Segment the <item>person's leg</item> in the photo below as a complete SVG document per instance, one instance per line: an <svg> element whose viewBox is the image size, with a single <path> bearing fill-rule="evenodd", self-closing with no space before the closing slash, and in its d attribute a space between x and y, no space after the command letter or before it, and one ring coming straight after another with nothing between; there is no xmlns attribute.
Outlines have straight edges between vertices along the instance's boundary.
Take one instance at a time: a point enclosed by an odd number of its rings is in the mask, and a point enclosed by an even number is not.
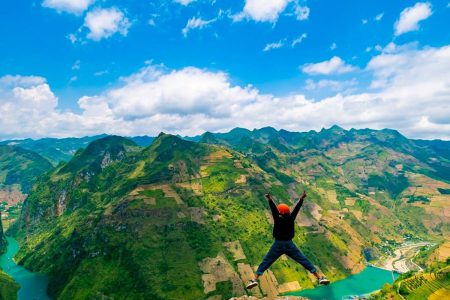
<svg viewBox="0 0 450 300"><path fill-rule="evenodd" d="M321 276L317 271L317 270L313 264L309 261L292 241L288 244L288 249L286 249L286 254L300 264L315 276L318 281L319 284L326 285L330 284L330 281L322 274Z"/></svg>
<svg viewBox="0 0 450 300"><path fill-rule="evenodd" d="M275 241L263 259L262 263L259 266L256 272L256 276L255 279L259 279L257 278L262 275L283 253L283 250L277 242L278 241Z"/></svg>
<svg viewBox="0 0 450 300"><path fill-rule="evenodd" d="M283 253L283 249L280 244L276 241L272 244L272 245L268 252L263 259L262 263L259 266L255 274L255 275L254 279L249 280L249 281L246 287L247 289L251 289L258 285L257 281L260 276L280 257Z"/></svg>
<svg viewBox="0 0 450 300"><path fill-rule="evenodd" d="M318 279L321 277L318 273L316 268L308 259L298 248L295 244L291 241L286 252L287 255L300 264L311 273Z"/></svg>

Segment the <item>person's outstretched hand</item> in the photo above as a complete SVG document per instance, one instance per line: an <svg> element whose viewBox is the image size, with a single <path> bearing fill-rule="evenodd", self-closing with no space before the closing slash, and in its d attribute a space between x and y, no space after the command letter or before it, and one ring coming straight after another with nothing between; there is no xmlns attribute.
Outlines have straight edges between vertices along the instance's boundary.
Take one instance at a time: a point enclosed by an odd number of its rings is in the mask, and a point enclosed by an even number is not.
<svg viewBox="0 0 450 300"><path fill-rule="evenodd" d="M268 201L272 200L272 198L270 194L271 193L266 193L265 196Z"/></svg>
<svg viewBox="0 0 450 300"><path fill-rule="evenodd" d="M307 196L306 191L303 191L303 192L300 198L302 200L306 198Z"/></svg>

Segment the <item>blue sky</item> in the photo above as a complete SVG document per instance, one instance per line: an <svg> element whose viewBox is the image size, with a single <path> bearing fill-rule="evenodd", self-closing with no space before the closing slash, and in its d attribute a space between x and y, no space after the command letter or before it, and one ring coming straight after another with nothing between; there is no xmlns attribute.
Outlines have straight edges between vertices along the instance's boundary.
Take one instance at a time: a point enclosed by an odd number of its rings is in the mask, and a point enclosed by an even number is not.
<svg viewBox="0 0 450 300"><path fill-rule="evenodd" d="M162 130L185 134L196 134L206 130L221 131L237 126L249 128L268 125L295 130L319 129L337 123L344 127L396 128L411 137L436 138L450 138L450 125L441 114L447 111L450 100L447 94L436 97L437 91L450 85L444 77L450 77L435 61L442 59L446 64L450 34L450 10L448 1L348 1L246 0L224 1L218 0L134 1L86 0L45 0L41 1L7 1L0 10L0 111L4 114L11 111L10 99L28 108L10 120L0 121L0 138L83 135L103 132L125 134L154 134ZM422 80L420 84L430 89L416 101L403 95L393 95L390 91L418 85L415 81L419 76L407 73L413 70L439 76L440 84L432 87ZM389 113L389 104L407 110L408 106L423 113L409 116L410 112L393 115ZM335 112L342 110L348 117L331 117L325 108L336 104ZM28 115L37 116L29 127L17 128ZM348 112L347 105L361 102L365 103L358 111ZM272 108L285 105L287 109L271 117ZM39 93L40 96L25 96L17 90ZM431 104L438 108L425 114ZM316 117L315 121L297 120ZM246 118L238 114L247 110ZM46 115L42 108L51 111ZM182 82L192 82L188 87Z"/></svg>

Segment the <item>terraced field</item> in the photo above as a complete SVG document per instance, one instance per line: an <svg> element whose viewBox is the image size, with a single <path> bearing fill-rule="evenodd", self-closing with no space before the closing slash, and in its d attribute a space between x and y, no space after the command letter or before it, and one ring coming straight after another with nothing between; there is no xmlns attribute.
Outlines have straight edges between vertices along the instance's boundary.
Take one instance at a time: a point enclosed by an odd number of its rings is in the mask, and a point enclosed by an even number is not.
<svg viewBox="0 0 450 300"><path fill-rule="evenodd" d="M450 266L435 273L422 273L407 279L399 283L399 291L406 299L411 300L434 299L444 299L450 295ZM445 298L441 298L442 295Z"/></svg>

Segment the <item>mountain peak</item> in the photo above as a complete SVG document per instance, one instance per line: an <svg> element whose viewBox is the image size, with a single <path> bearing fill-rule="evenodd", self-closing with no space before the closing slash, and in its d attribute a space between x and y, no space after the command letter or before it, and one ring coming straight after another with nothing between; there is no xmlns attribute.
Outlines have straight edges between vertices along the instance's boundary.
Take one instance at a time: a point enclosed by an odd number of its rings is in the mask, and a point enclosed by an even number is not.
<svg viewBox="0 0 450 300"><path fill-rule="evenodd" d="M332 126L327 130L337 132L342 132L346 131L345 129L335 124L335 125Z"/></svg>
<svg viewBox="0 0 450 300"><path fill-rule="evenodd" d="M148 149L150 151L154 151L159 154L166 153L172 153L177 150L186 150L191 148L195 145L197 145L197 143L185 140L178 136L170 134L161 133L153 142Z"/></svg>
<svg viewBox="0 0 450 300"><path fill-rule="evenodd" d="M86 168L94 170L102 169L112 161L120 160L128 150L131 147L137 147L136 143L127 138L111 135L94 141L89 144L86 149L77 152L73 158L59 171L59 173L76 172Z"/></svg>
<svg viewBox="0 0 450 300"><path fill-rule="evenodd" d="M237 127L235 128L234 128L227 133L232 134L247 134L251 133L251 131L245 128Z"/></svg>
<svg viewBox="0 0 450 300"><path fill-rule="evenodd" d="M216 138L214 134L208 131L202 135L200 142L201 141L203 143L215 144L219 142L217 138Z"/></svg>
<svg viewBox="0 0 450 300"><path fill-rule="evenodd" d="M259 129L255 129L254 131L266 132L271 133L278 133L278 131L274 128L270 126L265 126L267 127L263 127Z"/></svg>

